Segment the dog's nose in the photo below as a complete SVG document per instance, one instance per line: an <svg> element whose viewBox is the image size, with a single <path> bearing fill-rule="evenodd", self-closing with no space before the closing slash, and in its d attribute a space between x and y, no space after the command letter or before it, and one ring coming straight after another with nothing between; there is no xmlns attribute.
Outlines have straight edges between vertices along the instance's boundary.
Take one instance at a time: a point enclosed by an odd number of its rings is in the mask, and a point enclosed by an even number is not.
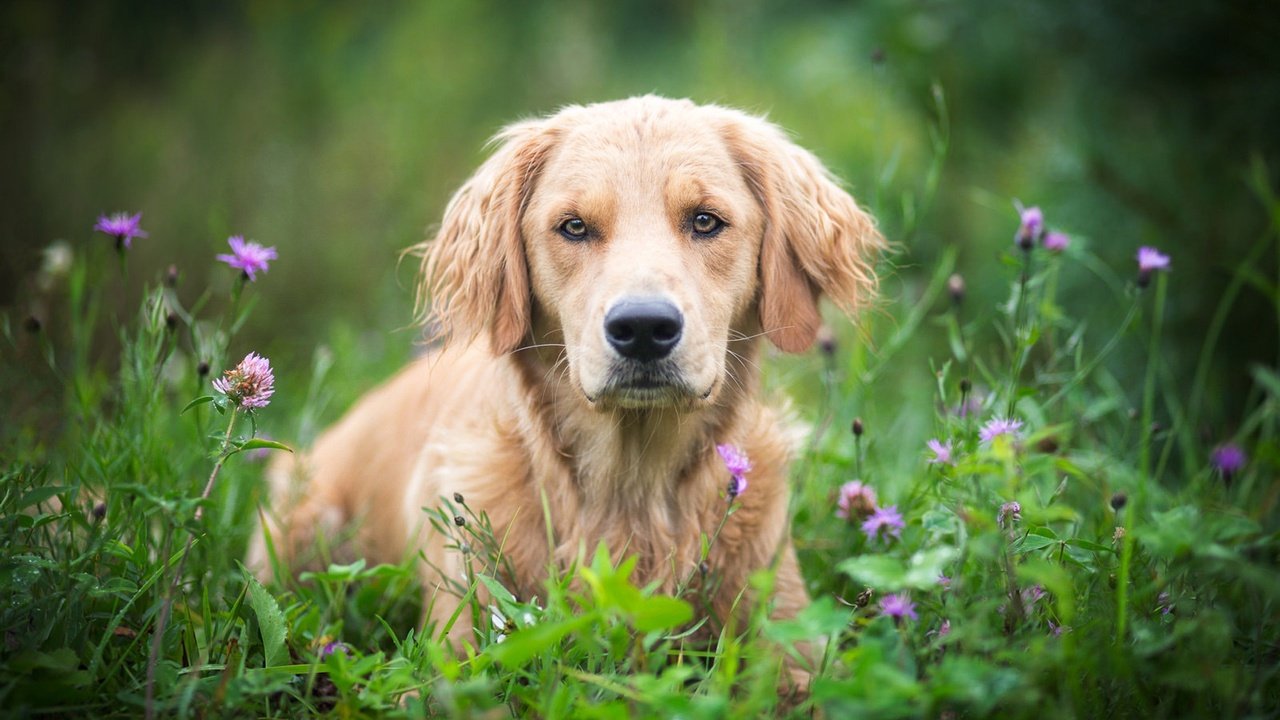
<svg viewBox="0 0 1280 720"><path fill-rule="evenodd" d="M683 317L679 309L669 301L661 298L638 298L620 300L607 312L604 323L605 333L610 345L623 357L640 361L649 361L663 358L670 354L681 338L683 326Z"/></svg>

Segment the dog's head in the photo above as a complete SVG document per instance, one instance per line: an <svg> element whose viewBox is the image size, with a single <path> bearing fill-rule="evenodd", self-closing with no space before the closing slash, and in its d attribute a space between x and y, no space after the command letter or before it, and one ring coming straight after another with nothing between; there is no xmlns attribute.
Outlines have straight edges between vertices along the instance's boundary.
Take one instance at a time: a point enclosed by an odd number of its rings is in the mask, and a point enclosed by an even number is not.
<svg viewBox="0 0 1280 720"><path fill-rule="evenodd" d="M726 358L734 343L762 333L783 351L800 352L811 346L820 324L818 300L822 293L852 314L875 289L870 259L883 242L872 220L813 157L765 120L728 109L649 97L565 109L549 118L513 124L497 136L498 150L452 198L436 239L425 246L419 300L432 304L429 318L440 332L462 340L486 331L497 354L562 342L570 382L595 407L700 406L713 401L726 379Z"/></svg>

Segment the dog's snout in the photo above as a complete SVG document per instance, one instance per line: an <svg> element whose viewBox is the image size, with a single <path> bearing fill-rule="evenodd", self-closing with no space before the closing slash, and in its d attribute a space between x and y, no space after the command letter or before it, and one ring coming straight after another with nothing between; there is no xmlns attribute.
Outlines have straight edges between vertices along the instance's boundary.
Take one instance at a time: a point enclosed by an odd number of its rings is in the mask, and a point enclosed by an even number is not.
<svg viewBox="0 0 1280 720"><path fill-rule="evenodd" d="M608 343L623 357L640 361L649 361L663 358L670 354L681 338L684 322L683 316L679 309L669 301L661 298L640 298L620 300L606 314L604 328Z"/></svg>

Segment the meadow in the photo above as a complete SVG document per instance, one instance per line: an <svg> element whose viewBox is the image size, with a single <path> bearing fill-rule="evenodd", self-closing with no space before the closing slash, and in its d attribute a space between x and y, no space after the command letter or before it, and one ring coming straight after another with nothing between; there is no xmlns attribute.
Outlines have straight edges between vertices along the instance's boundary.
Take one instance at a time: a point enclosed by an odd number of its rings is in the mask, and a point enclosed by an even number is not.
<svg viewBox="0 0 1280 720"><path fill-rule="evenodd" d="M233 277L224 313L182 304L173 291L180 277L131 266L130 245L150 241L136 216L105 217L44 268L50 286L66 294L67 345L33 319L3 327L10 350L41 358L63 387L57 402L68 421L56 443L29 442L5 466L0 513L4 534L1 619L6 630L0 698L13 713L70 715L443 716L722 717L729 713L891 717L1268 715L1278 695L1275 442L1280 375L1261 365L1237 434L1205 440L1191 432L1205 399L1203 364L1189 384L1165 371L1162 331L1166 299L1177 287L1177 259L1145 246L1126 267L1106 266L1037 207L1010 211L1009 245L1001 255L1009 296L995 309L972 308L946 254L917 298L892 293L857 327L831 316L832 333L810 357L770 363L769 386L792 393L812 431L794 472L793 533L815 603L795 620L772 621L762 601L743 627L727 626L710 648L685 641L699 624L697 597L663 597L630 584L627 560L614 567L604 549L585 549L576 566L549 571L543 595L519 600L502 587L501 541L461 497L424 510L472 561L465 597L482 623L461 656L415 624L419 602L413 565L371 567L359 560L265 589L240 564L261 494L261 455L288 451L286 428L314 428L333 365L353 363L318 350L310 373L275 376L263 358L240 360L236 332L271 285L270 263L287 261L252 245L209 256ZM858 415L880 390L883 370L924 333L946 333L950 351L917 370L929 400L897 410L932 429L921 445ZM1089 346L1057 288L1063 274L1088 274L1106 300L1128 309L1105 342ZM807 698L779 700L778 677L795 641L831 637ZM1122 344L1138 345L1147 358L1140 388L1125 388L1105 370L1108 354ZM1233 296L1252 277L1253 257L1244 259L1206 334L1201 361L1211 358ZM132 284L146 288L136 314L113 318L102 311L103 297ZM92 345L98 324L113 328L122 351L117 364L103 363ZM296 417L281 417L271 402L274 389L306 397ZM1259 166L1257 196L1280 222L1280 206ZM1276 243L1278 225L1257 242L1256 256ZM772 574L761 570L752 586L768 591ZM480 607L474 588L485 587L494 603Z"/></svg>
<svg viewBox="0 0 1280 720"><path fill-rule="evenodd" d="M1271 15L1239 12L1238 3L1188 2L1150 19L1141 8L1085 1L993 3L982 14L957 4L616 4L548 3L438 2L384 9L255 2L202 10L16 2L0 10L0 40L16 70L0 79L1 133L0 193L9 220L0 230L0 534L0 708L9 717L947 717L1276 717L1280 712L1280 171L1271 125L1280 92L1258 49L1275 47ZM471 561L465 592L481 624L460 654L422 628L415 565L340 564L264 588L240 565L263 498L262 472L271 455L303 448L358 397L426 348L412 319L412 262L397 263L483 156L484 138L522 114L653 91L765 111L823 159L873 214L892 245L879 267L880 299L855 319L827 309L827 336L807 355L766 357L764 385L809 430L792 466L791 530L814 604L796 620L772 621L762 603L706 644L691 639L704 620L695 592L666 597L636 585L596 547L549 575L538 597L517 599L504 589L500 539L463 497L423 510ZM796 641L829 638L805 697L779 698L777 682ZM241 407L245 387L265 389L269 365L272 394Z"/></svg>

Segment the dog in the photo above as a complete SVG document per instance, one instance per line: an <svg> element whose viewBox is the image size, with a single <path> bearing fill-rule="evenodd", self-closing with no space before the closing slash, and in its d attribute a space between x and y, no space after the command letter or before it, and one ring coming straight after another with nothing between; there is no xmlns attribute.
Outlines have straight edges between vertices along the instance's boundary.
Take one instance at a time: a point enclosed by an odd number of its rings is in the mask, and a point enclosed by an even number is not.
<svg viewBox="0 0 1280 720"><path fill-rule="evenodd" d="M443 526L429 524L427 511L456 496L472 511L486 513L511 570L510 589L524 600L537 595L551 565L566 569L603 541L616 558L635 556L633 582L669 594L711 573L705 606L720 622L751 606L741 601L753 571L775 568L772 615L791 618L810 602L789 535L787 465L794 444L784 412L763 399L759 371L765 342L791 354L810 348L822 322L818 299L824 294L850 317L875 295L874 259L884 242L873 220L814 157L767 120L725 107L648 96L563 109L549 117L513 123L495 138L496 150L450 200L435 240L420 245L419 317L445 342L364 397L302 457L280 461L268 472L273 506L252 543L247 564L264 580L272 579L273 564L298 569L317 540L328 540L335 555L396 563L419 553L426 624L465 640L473 622L455 595L465 559ZM718 446L729 445L749 457L746 488L736 495ZM704 561L701 544L716 536Z"/></svg>

